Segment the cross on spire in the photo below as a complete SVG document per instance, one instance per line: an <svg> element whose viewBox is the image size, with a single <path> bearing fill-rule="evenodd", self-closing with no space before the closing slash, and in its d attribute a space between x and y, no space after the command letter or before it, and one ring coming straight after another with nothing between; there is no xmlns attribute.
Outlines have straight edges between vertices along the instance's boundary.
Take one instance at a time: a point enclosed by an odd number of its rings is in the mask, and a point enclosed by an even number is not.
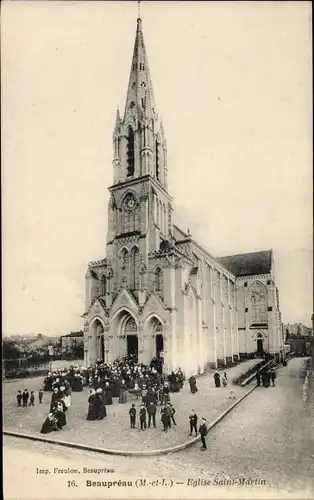
<svg viewBox="0 0 314 500"><path fill-rule="evenodd" d="M140 1L142 0L138 0L137 2L138 6L138 19L141 19L140 10Z"/></svg>

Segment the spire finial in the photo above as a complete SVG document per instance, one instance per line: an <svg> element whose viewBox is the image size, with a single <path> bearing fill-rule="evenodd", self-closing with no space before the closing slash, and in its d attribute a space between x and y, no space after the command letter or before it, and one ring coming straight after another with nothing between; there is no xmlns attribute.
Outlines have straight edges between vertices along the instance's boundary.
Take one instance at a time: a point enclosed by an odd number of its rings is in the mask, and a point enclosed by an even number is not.
<svg viewBox="0 0 314 500"><path fill-rule="evenodd" d="M141 20L140 5L140 1L142 0L138 0L137 2L138 6L138 20Z"/></svg>

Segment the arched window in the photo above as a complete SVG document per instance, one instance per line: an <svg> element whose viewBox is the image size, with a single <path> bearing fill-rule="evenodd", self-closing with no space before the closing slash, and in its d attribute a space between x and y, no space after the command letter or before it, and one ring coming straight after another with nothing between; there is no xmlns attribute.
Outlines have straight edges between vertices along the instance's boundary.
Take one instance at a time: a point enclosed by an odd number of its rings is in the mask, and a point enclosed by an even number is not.
<svg viewBox="0 0 314 500"><path fill-rule="evenodd" d="M252 324L267 324L267 309L266 290L264 286L259 282L255 282L252 286L250 291L251 307L251 320Z"/></svg>
<svg viewBox="0 0 314 500"><path fill-rule="evenodd" d="M140 261L140 255L139 251L137 247L133 247L131 254L130 276L130 288L131 290L135 290L139 288L139 281Z"/></svg>
<svg viewBox="0 0 314 500"><path fill-rule="evenodd" d="M159 182L160 180L160 165L159 148L159 144L157 140L156 139L155 146L155 152L156 170L156 177Z"/></svg>
<svg viewBox="0 0 314 500"><path fill-rule="evenodd" d="M107 292L107 280L104 274L101 278L101 295L105 296Z"/></svg>
<svg viewBox="0 0 314 500"><path fill-rule="evenodd" d="M121 257L120 255L121 262L120 277L122 286L127 287L128 283L129 267L129 253L128 251L125 247L121 252Z"/></svg>
<svg viewBox="0 0 314 500"><path fill-rule="evenodd" d="M155 285L154 287L156 291L162 291L162 274L162 270L159 268L157 268L155 272Z"/></svg>
<svg viewBox="0 0 314 500"><path fill-rule="evenodd" d="M135 157L134 154L134 134L133 130L130 126L128 130L127 149L127 177L133 176L134 174Z"/></svg>

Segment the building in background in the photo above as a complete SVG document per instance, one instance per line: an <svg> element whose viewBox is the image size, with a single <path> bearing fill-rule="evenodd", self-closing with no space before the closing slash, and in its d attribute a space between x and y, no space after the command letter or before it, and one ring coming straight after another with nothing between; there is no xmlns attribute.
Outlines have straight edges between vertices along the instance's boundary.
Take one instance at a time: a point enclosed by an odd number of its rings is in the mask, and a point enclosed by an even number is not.
<svg viewBox="0 0 314 500"><path fill-rule="evenodd" d="M267 251L215 259L204 247L194 240L190 231L179 228L173 221L173 202L168 186L167 144L162 121L157 111L144 42L141 18L138 21L124 114L117 112L113 135L113 184L109 187L108 226L105 259L89 263L85 279L84 346L86 364L94 363L100 359L110 362L127 354L134 354L140 362L149 363L153 357L163 356L165 372L181 367L187 375L203 373L207 366L227 365L247 356L270 354L279 358L283 357L284 347L278 290L275 283L273 252Z"/></svg>
<svg viewBox="0 0 314 500"><path fill-rule="evenodd" d="M66 335L61 336L60 338L61 342L61 346L62 352L66 351L70 351L79 347L83 348L84 344L84 332L82 331L75 331L77 332L72 332Z"/></svg>
<svg viewBox="0 0 314 500"><path fill-rule="evenodd" d="M306 326L301 323L297 323L291 324L284 325L285 342L290 345L291 352L298 356L311 355L312 333L312 329Z"/></svg>

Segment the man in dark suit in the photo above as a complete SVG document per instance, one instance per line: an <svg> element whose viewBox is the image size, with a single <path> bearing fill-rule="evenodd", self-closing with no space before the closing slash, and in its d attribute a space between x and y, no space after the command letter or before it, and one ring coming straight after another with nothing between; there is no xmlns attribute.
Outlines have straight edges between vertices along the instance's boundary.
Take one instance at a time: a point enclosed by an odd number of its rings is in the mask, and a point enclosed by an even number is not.
<svg viewBox="0 0 314 500"><path fill-rule="evenodd" d="M171 409L171 419L173 423L176 426L177 425L175 420L174 416L176 412L175 408L173 407L171 403L169 403L169 405Z"/></svg>
<svg viewBox="0 0 314 500"><path fill-rule="evenodd" d="M207 428L206 423L206 419L204 418L202 418L201 424L199 428L199 432L201 437L202 446L201 450L207 450L206 439L205 440L208 431Z"/></svg>
<svg viewBox="0 0 314 500"><path fill-rule="evenodd" d="M197 414L196 414L194 409L193 409L189 417L190 423L190 432L189 436L191 436L193 432L193 429L195 432L196 437L197 435L197 424L198 418Z"/></svg>
<svg viewBox="0 0 314 500"><path fill-rule="evenodd" d="M29 393L27 389L26 388L23 392L22 396L23 406L26 407L28 402L29 397Z"/></svg>
<svg viewBox="0 0 314 500"><path fill-rule="evenodd" d="M132 406L129 410L130 420L130 426L131 428L135 428L136 418L136 411L135 404L132 404Z"/></svg>
<svg viewBox="0 0 314 500"><path fill-rule="evenodd" d="M161 420L163 424L163 431L167 432L168 428L168 416L167 407L165 406L163 406L161 410Z"/></svg>
<svg viewBox="0 0 314 500"><path fill-rule="evenodd" d="M146 421L146 411L145 404L143 403L141 404L140 415L140 424L141 430L146 430L147 426Z"/></svg>
<svg viewBox="0 0 314 500"><path fill-rule="evenodd" d="M154 428L156 428L156 405L152 400L147 407L148 419L148 427L150 427L152 420Z"/></svg>

